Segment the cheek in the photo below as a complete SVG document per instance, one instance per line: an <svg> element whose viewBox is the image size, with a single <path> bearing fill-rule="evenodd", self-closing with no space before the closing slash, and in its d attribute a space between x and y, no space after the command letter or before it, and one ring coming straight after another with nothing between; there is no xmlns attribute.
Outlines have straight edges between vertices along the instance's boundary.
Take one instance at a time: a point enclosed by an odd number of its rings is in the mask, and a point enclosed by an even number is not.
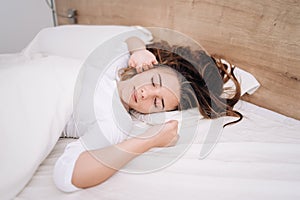
<svg viewBox="0 0 300 200"><path fill-rule="evenodd" d="M147 113L149 113L152 109L153 111L152 103L148 100L149 101L144 101L141 105L142 109Z"/></svg>
<svg viewBox="0 0 300 200"><path fill-rule="evenodd" d="M155 110L153 109L155 109L153 105L152 101L148 100L150 101L145 101L141 104L139 104L139 108L138 108L139 110L137 111L144 113L148 113L146 114L151 113Z"/></svg>

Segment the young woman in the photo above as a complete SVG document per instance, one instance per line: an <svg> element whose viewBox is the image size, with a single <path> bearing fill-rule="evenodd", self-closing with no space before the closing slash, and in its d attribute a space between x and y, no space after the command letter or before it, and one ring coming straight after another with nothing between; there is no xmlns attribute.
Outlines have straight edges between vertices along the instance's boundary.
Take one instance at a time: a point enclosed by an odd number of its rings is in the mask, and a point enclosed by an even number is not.
<svg viewBox="0 0 300 200"><path fill-rule="evenodd" d="M120 79L116 84L120 101L128 113L137 113L144 114L177 110L181 110L198 107L201 114L206 118L215 118L223 116L235 116L240 118L233 123L241 120L242 116L237 112L233 110L233 107L240 97L240 87L233 73L232 67L222 64L220 60L209 56L203 51L191 51L188 47L170 46L164 42L151 44L146 47L140 39L134 37L126 40L129 51L131 55L128 62L129 67L120 71ZM64 153L57 161L54 171L54 180L58 188L66 192L75 191L81 188L86 188L100 184L109 178L120 169L134 158L155 147L167 147L175 145L178 139L177 128L178 130L178 121L172 120L164 124L150 128L138 137L127 138L118 136L116 140L111 139L111 145L100 147L94 150L86 150L79 141L69 144L66 148ZM223 85L227 80L231 80L235 83L235 87L228 92L224 91ZM106 134L111 135L116 134L122 134L120 130L107 128ZM109 166L100 160L109 161ZM116 151L116 149L122 149L122 151Z"/></svg>

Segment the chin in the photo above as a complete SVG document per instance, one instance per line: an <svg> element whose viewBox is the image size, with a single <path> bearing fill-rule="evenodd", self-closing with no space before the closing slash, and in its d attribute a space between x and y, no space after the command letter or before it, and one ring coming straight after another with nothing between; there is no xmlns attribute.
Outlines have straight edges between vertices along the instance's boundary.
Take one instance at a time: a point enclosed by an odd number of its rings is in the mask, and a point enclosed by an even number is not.
<svg viewBox="0 0 300 200"><path fill-rule="evenodd" d="M148 113L144 111L137 109L131 108L134 110L142 114L149 114L149 111Z"/></svg>

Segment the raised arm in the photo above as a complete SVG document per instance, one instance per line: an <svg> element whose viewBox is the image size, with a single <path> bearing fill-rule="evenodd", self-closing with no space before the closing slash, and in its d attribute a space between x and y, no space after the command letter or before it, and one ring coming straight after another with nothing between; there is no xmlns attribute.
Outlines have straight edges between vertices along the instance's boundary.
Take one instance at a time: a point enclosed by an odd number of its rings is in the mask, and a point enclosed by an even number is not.
<svg viewBox="0 0 300 200"><path fill-rule="evenodd" d="M115 145L100 149L91 151L86 151L81 154L77 160L74 169L72 179L72 184L80 188L85 188L97 185L103 182L109 178L120 169L134 158L147 151L154 147L166 147L175 145L178 139L177 129L178 125L178 122L173 120L166 123L167 124L152 127L139 137L129 139L121 143ZM109 163L110 166L108 166L104 163Z"/></svg>
<svg viewBox="0 0 300 200"><path fill-rule="evenodd" d="M158 63L155 56L149 51L146 48L145 44L142 40L137 37L129 37L125 42L127 43L128 49L131 55L129 61L128 60L128 65L131 67L136 68L138 73L143 72L143 71L153 67L153 64L157 64Z"/></svg>

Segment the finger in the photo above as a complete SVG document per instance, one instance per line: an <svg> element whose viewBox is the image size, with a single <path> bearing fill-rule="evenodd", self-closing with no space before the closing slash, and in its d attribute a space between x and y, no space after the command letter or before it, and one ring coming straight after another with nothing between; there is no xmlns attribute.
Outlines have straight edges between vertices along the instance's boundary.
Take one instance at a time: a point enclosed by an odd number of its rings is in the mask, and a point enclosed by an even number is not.
<svg viewBox="0 0 300 200"><path fill-rule="evenodd" d="M140 73L144 71L143 67L141 66L140 66L136 67L137 74L138 73Z"/></svg>
<svg viewBox="0 0 300 200"><path fill-rule="evenodd" d="M180 138L180 135L177 134L174 141L174 144L176 144Z"/></svg>
<svg viewBox="0 0 300 200"><path fill-rule="evenodd" d="M149 67L149 69L155 68L153 67L155 66L151 63L148 67Z"/></svg>
<svg viewBox="0 0 300 200"><path fill-rule="evenodd" d="M133 60L129 60L128 63L129 67L130 67L134 68L136 65L134 61Z"/></svg>
<svg viewBox="0 0 300 200"><path fill-rule="evenodd" d="M142 66L145 71L148 70L149 70L150 65L149 67L149 65L144 63L143 66Z"/></svg>
<svg viewBox="0 0 300 200"><path fill-rule="evenodd" d="M178 141L180 136L178 135L176 135L168 145L169 146L175 146L176 145Z"/></svg>
<svg viewBox="0 0 300 200"><path fill-rule="evenodd" d="M127 64L128 64L129 67L133 66L132 65L132 61L129 59Z"/></svg>
<svg viewBox="0 0 300 200"><path fill-rule="evenodd" d="M147 64L147 68L150 69L154 67L152 62L154 61L149 61Z"/></svg>
<svg viewBox="0 0 300 200"><path fill-rule="evenodd" d="M152 64L158 64L158 61L156 59L152 61Z"/></svg>
<svg viewBox="0 0 300 200"><path fill-rule="evenodd" d="M155 60L154 59L151 63L150 68L154 68L156 64L157 66L158 62Z"/></svg>

